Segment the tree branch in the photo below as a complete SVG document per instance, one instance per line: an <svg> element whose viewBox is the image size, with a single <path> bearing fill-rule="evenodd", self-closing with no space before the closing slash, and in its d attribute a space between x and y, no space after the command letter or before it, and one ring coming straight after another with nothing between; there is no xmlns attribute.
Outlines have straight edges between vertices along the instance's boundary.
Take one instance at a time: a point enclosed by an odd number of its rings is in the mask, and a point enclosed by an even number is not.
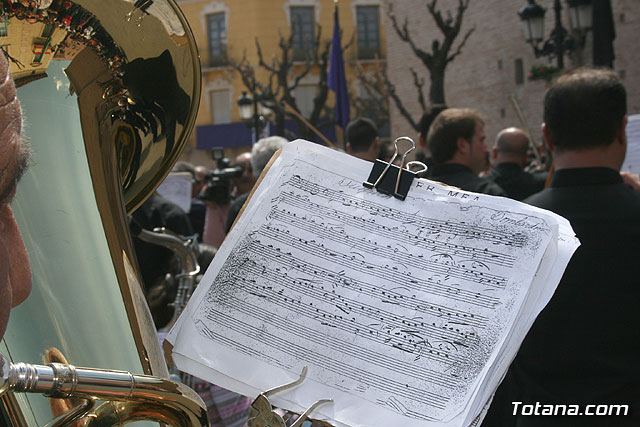
<svg viewBox="0 0 640 427"><path fill-rule="evenodd" d="M423 88L425 83L424 79L419 77L416 71L411 67L409 69L413 76L414 82L414 84L417 90L418 94L418 101L423 111L426 111L427 108L426 105L423 92Z"/></svg>
<svg viewBox="0 0 640 427"><path fill-rule="evenodd" d="M394 86L385 75L385 82L389 96L393 99L394 103L402 115L410 124L418 132L418 126L416 122L408 111L404 106L401 99L397 94Z"/></svg>
<svg viewBox="0 0 640 427"><path fill-rule="evenodd" d="M436 10L437 0L433 0L426 5L429 12L434 20L436 24L443 34L447 34L451 26L443 19L440 11Z"/></svg>
<svg viewBox="0 0 640 427"><path fill-rule="evenodd" d="M413 40L409 35L408 28L408 20L409 19L405 18L402 28L399 27L396 16L392 12L392 7L390 3L388 10L388 15L392 22L392 26L400 38L402 40L409 44L409 45L416 56L421 59L425 66L430 70L433 62L432 55L421 49L417 47Z"/></svg>
<svg viewBox="0 0 640 427"><path fill-rule="evenodd" d="M255 39L255 43L257 51L258 59L259 59L258 64L265 69L270 72L275 72L275 69L266 63L264 60L263 54L257 36Z"/></svg>
<svg viewBox="0 0 640 427"><path fill-rule="evenodd" d="M344 52L349 49L353 44L355 41L356 33L355 29L350 39L346 44L342 46L342 51Z"/></svg>
<svg viewBox="0 0 640 427"><path fill-rule="evenodd" d="M461 42L458 46L455 52L452 54L447 58L447 62L452 62L455 58L457 56L461 53L463 47L468 39L475 29L475 27L473 27L466 33Z"/></svg>

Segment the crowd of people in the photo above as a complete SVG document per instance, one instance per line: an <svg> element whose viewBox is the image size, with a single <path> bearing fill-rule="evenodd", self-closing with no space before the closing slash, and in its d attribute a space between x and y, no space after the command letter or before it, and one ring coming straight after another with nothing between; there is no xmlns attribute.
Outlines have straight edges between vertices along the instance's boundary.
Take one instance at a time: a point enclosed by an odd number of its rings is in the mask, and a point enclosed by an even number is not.
<svg viewBox="0 0 640 427"><path fill-rule="evenodd" d="M179 162L173 167L173 172L186 172L190 174L192 183L191 201L188 214L176 204L155 192L131 215L135 226L148 230L164 228L197 244L192 245L202 273L206 269L232 226L258 178L275 152L288 142L285 138L274 136L261 139L253 146L251 151L238 155L232 164L242 173L229 180L215 178L205 166L196 166L184 161ZM183 273L174 253L170 249L145 241L134 234L133 240L149 306L157 329L162 338L172 325L176 308L174 301L177 294L178 282L177 277ZM195 377L191 385L203 399L208 408L211 425L223 427L240 427L246 424L252 400L247 398Z"/></svg>
<svg viewBox="0 0 640 427"><path fill-rule="evenodd" d="M528 172L531 144L527 133L513 126L497 133L492 151L489 147L483 116L473 109L436 107L422 118L418 141L425 150L419 158L429 166L426 178L470 191L511 198L558 213L569 220L581 244L568 266L554 296L532 326L490 406L483 425L567 425L566 417L534 417L514 410L513 401L528 404L626 404L631 408L627 416L607 419L608 426L617 423L628 425L640 422L640 362L640 315L635 305L640 296L636 273L640 232L640 181L637 176L620 172L626 153L626 91L620 79L611 71L584 68L568 72L556 79L545 94L542 132L553 161L553 171ZM259 140L250 151L235 158L235 164L242 168L242 175L232 180L228 198L212 200L207 194L207 168L181 163L175 169L192 174L192 200L189 214L155 193L132 216L137 225L148 230L163 227L202 244L200 263L206 268L234 223L253 186L275 152L288 142L282 137L270 137ZM18 181L28 164L28 146L22 137L20 108L6 58L0 54L0 128L0 241L0 338L6 327L11 309L28 297L31 282L28 258L10 206ZM138 261L152 311L159 330L168 327L177 271L171 251L135 239ZM201 381L194 386L209 404L212 426L245 426L250 400ZM349 124L345 133L345 152L371 162L387 151L380 142L375 124L360 117ZM602 423L602 417L576 417L570 421L578 424Z"/></svg>
<svg viewBox="0 0 640 427"><path fill-rule="evenodd" d="M443 109L433 116L425 115L421 123L432 122L420 131L419 141L432 155L420 159L429 165L426 178L469 191L512 198L559 214L569 220L581 244L572 258L552 299L535 321L494 398L483 425L488 426L634 425L640 423L640 316L634 306L640 295L636 273L640 236L640 188L637 175L621 171L627 148L626 124L627 120L626 89L613 71L583 68L569 72L556 79L545 95L542 132L553 161L553 171L527 171L531 146L527 133L513 126L497 133L493 150L489 149L484 129L485 122L476 110L451 108ZM628 405L630 411L624 416L603 418L590 416L537 416L518 410L525 405L577 405L583 410L590 405ZM370 161L369 148L379 145L375 124L366 119L355 119L347 129L346 152Z"/></svg>

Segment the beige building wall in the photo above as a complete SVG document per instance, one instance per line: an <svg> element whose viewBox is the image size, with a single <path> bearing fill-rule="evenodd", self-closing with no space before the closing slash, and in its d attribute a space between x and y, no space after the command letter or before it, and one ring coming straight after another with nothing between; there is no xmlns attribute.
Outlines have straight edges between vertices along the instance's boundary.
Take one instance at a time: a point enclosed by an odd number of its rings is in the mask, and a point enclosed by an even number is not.
<svg viewBox="0 0 640 427"><path fill-rule="evenodd" d="M541 141L542 101L546 85L544 81L528 81L527 75L532 65L548 63L546 58L535 58L531 47L525 42L522 23L516 12L525 5L526 1L484 0L471 0L469 8L465 13L460 37L470 28L476 27L461 54L448 66L445 79L445 93L447 104L452 107L465 107L478 109L487 118L486 135L491 144L497 132L508 126L528 127L536 143ZM388 28L387 43L389 74L406 106L419 119L421 111L416 96L409 68L412 67L423 75L428 83L429 77L427 70L411 51L408 45L400 40L392 27L386 12L388 5L392 2L394 13L403 21L407 16L411 35L422 49L430 48L433 38L442 38L426 8L427 0L385 0L384 25ZM640 113L640 52L637 48L640 31L640 3L636 0L612 0L617 37L615 41L615 68L624 79L628 92L629 114ZM415 136L415 132L392 104L391 114L392 136L396 137L406 135ZM539 4L547 9L544 33L549 34L553 26L553 0L536 0ZM523 84L515 84L515 62L518 58L523 61L525 78ZM591 56L590 33L582 56L584 63L589 63ZM437 6L446 11L447 6L453 9L458 1L439 1ZM518 102L526 124L521 123L511 98ZM562 1L565 28L569 28L566 2ZM565 66L572 63L565 58Z"/></svg>
<svg viewBox="0 0 640 427"><path fill-rule="evenodd" d="M8 30L6 36L0 36L0 43L2 47L11 57L20 62L20 65L10 60L10 70L18 86L38 77L44 77L48 66L52 59L56 46L63 41L67 34L67 32L56 27L51 27L50 35L42 37L43 33L47 32L45 23L38 23L32 24L14 17L8 21ZM35 62L36 53L42 53L45 46L47 47L39 61Z"/></svg>
<svg viewBox="0 0 640 427"><path fill-rule="evenodd" d="M334 4L333 0L176 0L191 26L199 50L202 66L202 94L196 126L214 124L214 119L226 116L217 115L213 104L224 101L219 97L226 96L230 105L229 119L232 123L241 121L236 101L246 89L238 72L228 65L211 66L209 56L209 44L207 31L207 14L225 12L226 35L228 56L238 62L246 53L247 60L255 67L261 81L266 82L267 73L257 68L258 59L255 41L259 41L266 61L270 62L274 55L279 55L278 43L281 35L287 38L290 34L290 23L289 8L293 6L314 6L315 23L322 27L322 41L330 42L333 31L333 18ZM386 35L383 24L383 0L339 0L339 14L343 46L355 35L356 21L355 11L357 6L379 6L380 47L384 58L386 47ZM357 45L355 41L344 53L348 85L355 91L355 65L358 61L366 67L375 66L375 60L357 61ZM194 130L190 143L182 157L197 164L212 163L208 157L208 153L196 151L196 133ZM309 88L318 82L318 70L314 71L304 79L304 84ZM226 155L230 157L251 148L247 147L239 150L226 150ZM330 90L327 105L332 109L334 104L333 92Z"/></svg>

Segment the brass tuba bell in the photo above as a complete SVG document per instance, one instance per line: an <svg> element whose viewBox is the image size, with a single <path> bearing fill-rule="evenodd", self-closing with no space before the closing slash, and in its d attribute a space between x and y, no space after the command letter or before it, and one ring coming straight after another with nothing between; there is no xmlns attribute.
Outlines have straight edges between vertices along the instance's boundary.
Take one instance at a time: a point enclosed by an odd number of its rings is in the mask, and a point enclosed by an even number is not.
<svg viewBox="0 0 640 427"><path fill-rule="evenodd" d="M93 423L109 419L100 400L121 402L103 391L121 378L124 386L133 392L124 406L153 420L172 420L163 416L179 407L205 407L198 396L167 380L168 372L142 291L126 218L152 193L168 173L190 137L200 99L200 66L194 38L184 17L174 0L0 0L0 46L9 59L25 119L24 132L32 145L32 165L22 180L12 207L31 260L33 276L33 291L25 303L13 310L0 351L11 359L6 372L28 372L31 386L45 380L36 388L7 387L2 396L2 418L13 425L45 425L52 417L48 399L40 395L48 377L60 387L74 371L76 384L84 383L83 392L69 390L62 394L99 401L88 417ZM48 365L43 360L45 349L57 347L72 365L96 367L91 369L75 368L68 364Z"/></svg>

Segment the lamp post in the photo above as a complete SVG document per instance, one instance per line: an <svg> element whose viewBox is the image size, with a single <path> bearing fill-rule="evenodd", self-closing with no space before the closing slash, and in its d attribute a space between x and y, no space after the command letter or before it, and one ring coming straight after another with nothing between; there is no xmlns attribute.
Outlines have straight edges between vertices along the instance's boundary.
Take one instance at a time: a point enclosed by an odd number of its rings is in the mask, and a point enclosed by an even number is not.
<svg viewBox="0 0 640 427"><path fill-rule="evenodd" d="M253 130L252 134L252 142L254 145L261 136L261 135L266 123L265 118L268 114L268 109L260 104L260 98L258 94L253 98L250 97L246 91L243 91L241 96L238 98L237 103L241 119L247 121Z"/></svg>
<svg viewBox="0 0 640 427"><path fill-rule="evenodd" d="M546 56L550 58L556 57L557 67L561 70L564 66L564 53L583 47L585 34L591 27L591 20L592 0L567 0L569 11L569 19L572 31L579 35L577 38L567 32L563 26L561 13L562 7L560 0L554 0L554 10L555 24L549 38L543 42L544 36L544 18L546 10L533 0L528 0L528 4L523 7L518 13L524 25L525 37L526 41L532 45L536 57Z"/></svg>

